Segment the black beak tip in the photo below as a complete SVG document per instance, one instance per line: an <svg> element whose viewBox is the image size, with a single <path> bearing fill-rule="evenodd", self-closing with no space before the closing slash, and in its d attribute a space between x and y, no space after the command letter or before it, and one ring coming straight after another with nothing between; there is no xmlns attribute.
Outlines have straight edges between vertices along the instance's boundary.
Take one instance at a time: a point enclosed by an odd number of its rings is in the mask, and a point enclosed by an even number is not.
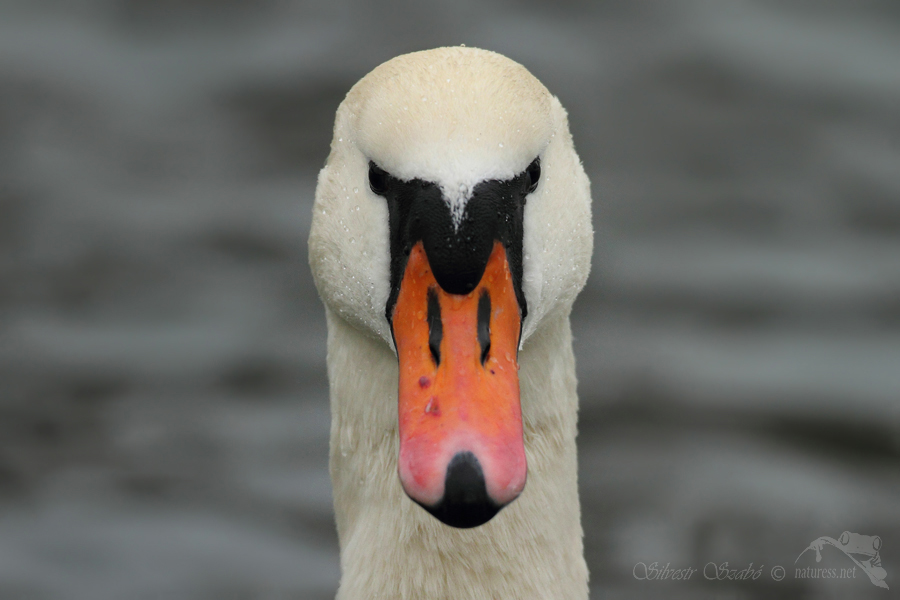
<svg viewBox="0 0 900 600"><path fill-rule="evenodd" d="M463 529L477 527L490 521L504 506L495 503L487 493L484 476L480 463L472 452L459 452L450 461L447 470L444 497L435 505L429 506L419 503L423 508L446 525Z"/></svg>

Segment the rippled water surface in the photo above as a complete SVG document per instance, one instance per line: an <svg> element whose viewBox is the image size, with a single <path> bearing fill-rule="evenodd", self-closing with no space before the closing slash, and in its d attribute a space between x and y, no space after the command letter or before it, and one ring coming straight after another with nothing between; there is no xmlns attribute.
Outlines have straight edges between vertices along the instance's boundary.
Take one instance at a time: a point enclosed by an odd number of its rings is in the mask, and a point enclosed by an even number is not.
<svg viewBox="0 0 900 600"><path fill-rule="evenodd" d="M329 420L322 311L306 263L306 246L316 174L327 154L334 111L351 84L382 61L410 50L461 43L497 50L528 66L568 107L575 142L593 183L596 250L591 278L573 313L581 397L580 482L593 598L885 598L900 588L900 116L900 11L896 2L721 2L403 3L395 5L232 0L6 0L0 11L0 598L331 598L339 576L327 462ZM798 579L794 562L813 539L847 531L880 536L888 593L859 573L853 580ZM710 562L765 569L757 581L641 581L634 566L654 562L701 569ZM825 550L823 565L853 567L847 557ZM789 569L783 582L769 576L775 564Z"/></svg>

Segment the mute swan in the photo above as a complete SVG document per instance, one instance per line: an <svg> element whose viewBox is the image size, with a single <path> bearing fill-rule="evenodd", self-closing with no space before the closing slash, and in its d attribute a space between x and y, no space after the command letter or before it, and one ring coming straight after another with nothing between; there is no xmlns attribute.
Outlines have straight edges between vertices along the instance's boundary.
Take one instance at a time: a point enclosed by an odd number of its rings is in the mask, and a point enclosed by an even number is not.
<svg viewBox="0 0 900 600"><path fill-rule="evenodd" d="M337 111L330 156L319 175L309 245L310 265L325 308L328 328L327 360L332 412L330 466L343 572L337 599L585 599L588 594L576 473L577 394L569 315L573 301L588 277L592 247L590 184L574 149L564 108L524 67L494 52L456 46L408 54L382 64L353 86Z"/></svg>

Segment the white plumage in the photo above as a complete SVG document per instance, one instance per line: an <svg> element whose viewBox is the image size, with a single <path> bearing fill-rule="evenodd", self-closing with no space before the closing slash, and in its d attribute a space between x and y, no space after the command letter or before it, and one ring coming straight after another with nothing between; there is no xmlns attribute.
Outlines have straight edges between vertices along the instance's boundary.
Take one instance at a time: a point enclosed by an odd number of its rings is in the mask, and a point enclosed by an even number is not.
<svg viewBox="0 0 900 600"><path fill-rule="evenodd" d="M326 308L328 327L328 367L332 402L331 469L341 553L342 579L338 599L578 599L587 597L587 569L583 558L575 448L577 397L569 318L572 303L588 277L592 245L590 185L574 149L563 107L524 67L496 53L456 46L409 54L384 63L355 84L338 110L331 153L319 177L309 249L312 272ZM528 307L520 344L519 371L528 477L524 493L484 526L462 530L447 527L415 504L403 493L397 473L398 435L398 365L385 308L391 286L388 211L383 198L369 190L367 175L370 160L401 179L419 179L437 183L457 220L477 182L509 178L521 172L539 155L543 174L539 187L527 200L524 217L522 286Z"/></svg>

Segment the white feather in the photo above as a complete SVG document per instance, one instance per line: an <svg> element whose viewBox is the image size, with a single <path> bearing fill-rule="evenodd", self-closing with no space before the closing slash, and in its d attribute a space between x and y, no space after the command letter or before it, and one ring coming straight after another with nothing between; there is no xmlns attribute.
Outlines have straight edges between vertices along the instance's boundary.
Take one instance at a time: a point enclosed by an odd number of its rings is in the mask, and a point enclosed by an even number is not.
<svg viewBox="0 0 900 600"><path fill-rule="evenodd" d="M592 247L590 186L573 146L565 112L556 98L521 65L492 52L458 46L400 56L376 68L353 87L338 110L331 153L319 177L309 249L311 267L329 319L328 362L332 407L331 466L342 566L340 599L586 599L587 569L583 560L575 448L577 397L569 318L572 303L588 277ZM384 199L369 191L367 172L370 159L396 177L436 182L441 188L458 224L474 185L487 179L507 179L522 172L536 156L541 156L542 178L525 207L523 250L523 289L528 306L519 355L521 396L529 477L524 493L489 523L471 530L456 530L442 524L404 496L397 473L398 436L397 431L398 373L389 324L384 313L390 289L388 214Z"/></svg>

